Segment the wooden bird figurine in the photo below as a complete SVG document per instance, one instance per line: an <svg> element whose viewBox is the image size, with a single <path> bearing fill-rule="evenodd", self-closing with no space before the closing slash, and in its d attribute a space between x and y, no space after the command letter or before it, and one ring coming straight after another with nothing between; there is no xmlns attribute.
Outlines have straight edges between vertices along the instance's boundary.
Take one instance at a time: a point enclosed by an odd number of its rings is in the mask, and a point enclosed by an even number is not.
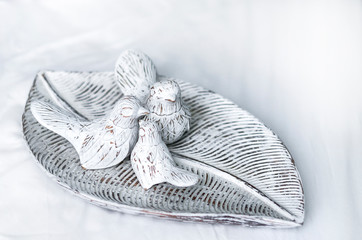
<svg viewBox="0 0 362 240"><path fill-rule="evenodd" d="M88 121L73 113L43 101L36 101L31 104L31 111L40 124L67 139L74 147L79 154L81 165L87 169L98 169L110 167L120 163L130 154L137 140L138 128L139 130L138 119L142 116L148 114L148 110L141 106L139 100L131 96L125 96L118 101L112 111L103 118L92 121Z"/></svg>
<svg viewBox="0 0 362 240"><path fill-rule="evenodd" d="M118 84L123 94L126 95L134 96L144 103L147 98L149 94L150 88L151 85L156 82L157 73L156 72L156 68L151 59L145 54L141 52L134 50L130 49L123 52L119 57L116 63L115 69L115 73Z"/></svg>
<svg viewBox="0 0 362 240"><path fill-rule="evenodd" d="M165 143L168 144L172 143L180 139L185 132L189 130L190 126L190 120L191 116L190 112L188 108L184 103L181 98L181 91L179 86L176 81L170 79L166 79L159 82L154 83L151 88L150 94L147 100L146 105L150 112L150 113L146 118L157 123L161 132L162 138Z"/></svg>
<svg viewBox="0 0 362 240"><path fill-rule="evenodd" d="M157 126L154 122L146 120L140 120L140 124L138 140L131 154L131 163L137 177L143 188L148 189L156 184L166 182L179 187L187 187L196 184L198 180L198 176L195 174L179 168L176 165L166 145L162 140Z"/></svg>

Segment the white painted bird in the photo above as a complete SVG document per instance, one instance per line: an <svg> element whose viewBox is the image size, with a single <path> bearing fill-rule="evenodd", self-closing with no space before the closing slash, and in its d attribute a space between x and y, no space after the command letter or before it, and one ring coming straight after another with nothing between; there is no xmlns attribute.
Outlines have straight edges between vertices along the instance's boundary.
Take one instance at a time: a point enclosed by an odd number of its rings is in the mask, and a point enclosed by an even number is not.
<svg viewBox="0 0 362 240"><path fill-rule="evenodd" d="M118 84L123 94L126 95L134 96L144 103L147 98L149 94L150 88L151 85L156 82L157 73L156 72L156 68L151 59L145 54L141 52L134 50L130 49L125 51L121 53L116 63L115 69L115 73Z"/></svg>
<svg viewBox="0 0 362 240"><path fill-rule="evenodd" d="M143 188L148 189L156 184L166 182L179 187L186 187L194 185L198 182L198 176L195 174L179 168L176 165L166 145L162 140L157 126L154 122L141 119L140 124L138 140L131 154L131 163L134 171Z"/></svg>
<svg viewBox="0 0 362 240"><path fill-rule="evenodd" d="M31 111L40 124L60 135L67 139L75 148L79 155L81 164L85 169L98 169L110 167L120 163L130 154L137 140L138 128L139 130L138 119L142 116L148 114L148 110L142 107L139 102L135 97L125 96L118 101L112 111L104 117L98 120L88 121L75 114L43 101L36 101L31 104Z"/></svg>
<svg viewBox="0 0 362 240"><path fill-rule="evenodd" d="M180 139L185 132L189 130L190 126L190 122L191 114L186 104L182 101L180 88L176 81L169 79L165 79L158 82L154 83L151 88L150 94L146 102L146 105L150 112L150 113L146 118L157 123L161 133L163 141L167 144L172 143Z"/></svg>

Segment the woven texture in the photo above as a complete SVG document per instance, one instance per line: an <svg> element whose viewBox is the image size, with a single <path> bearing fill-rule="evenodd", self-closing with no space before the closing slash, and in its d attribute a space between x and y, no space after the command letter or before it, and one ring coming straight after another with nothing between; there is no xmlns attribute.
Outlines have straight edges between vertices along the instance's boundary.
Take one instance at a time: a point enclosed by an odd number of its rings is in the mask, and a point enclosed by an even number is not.
<svg viewBox="0 0 362 240"><path fill-rule="evenodd" d="M140 185L128 159L115 167L98 170L85 170L81 167L77 153L68 141L40 125L31 114L29 106L32 101L40 99L50 101L77 113L90 120L102 116L109 111L122 94L118 88L112 73L89 73L46 72L39 73L30 92L23 117L24 134L30 148L42 167L64 186L97 204L121 211L131 210L137 213L146 213L189 221L198 221L236 223L252 226L295 226L303 222L304 214L304 205L303 192L298 172L290 155L279 139L257 119L221 96L189 83L177 80L182 90L183 99L190 109L192 115L190 131L180 140L168 146L179 167L197 174L200 180L197 185L185 188L179 188L166 184L159 184L146 191Z"/></svg>

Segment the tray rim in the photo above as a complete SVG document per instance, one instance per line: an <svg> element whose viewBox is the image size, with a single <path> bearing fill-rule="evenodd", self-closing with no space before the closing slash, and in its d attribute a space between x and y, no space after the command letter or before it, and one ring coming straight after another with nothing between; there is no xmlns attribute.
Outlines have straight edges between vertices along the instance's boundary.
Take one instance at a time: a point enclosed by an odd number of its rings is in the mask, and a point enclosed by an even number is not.
<svg viewBox="0 0 362 240"><path fill-rule="evenodd" d="M239 214L221 214L191 213L169 212L150 209L149 210L138 207L129 206L124 204L116 203L106 200L100 199L73 189L66 184L60 181L57 177L50 173L43 167L32 153L24 135L22 136L27 147L28 152L32 157L39 169L47 175L51 179L59 185L67 192L93 205L106 209L116 211L123 214L130 214L136 216L145 216L151 218L164 219L179 222L193 223L197 222L200 223L213 224L236 225L242 225L255 228L263 227L274 228L290 228L302 226L304 222L300 223L285 220L262 216L251 216ZM249 222L255 223L251 225Z"/></svg>

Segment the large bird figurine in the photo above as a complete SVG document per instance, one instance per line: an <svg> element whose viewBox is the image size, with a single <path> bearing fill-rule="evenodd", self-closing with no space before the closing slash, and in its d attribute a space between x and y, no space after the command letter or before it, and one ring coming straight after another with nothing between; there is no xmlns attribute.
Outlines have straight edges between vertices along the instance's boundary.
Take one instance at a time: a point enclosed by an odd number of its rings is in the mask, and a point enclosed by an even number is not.
<svg viewBox="0 0 362 240"><path fill-rule="evenodd" d="M100 169L110 167L120 163L130 154L137 140L138 129L139 129L138 119L143 116L148 114L148 110L142 107L138 99L132 96L125 96L118 101L112 111L103 118L92 121L88 121L73 113L65 110L54 105L43 101L36 101L31 104L31 111L40 124L67 139L74 147L79 154L81 165L87 169Z"/></svg>

